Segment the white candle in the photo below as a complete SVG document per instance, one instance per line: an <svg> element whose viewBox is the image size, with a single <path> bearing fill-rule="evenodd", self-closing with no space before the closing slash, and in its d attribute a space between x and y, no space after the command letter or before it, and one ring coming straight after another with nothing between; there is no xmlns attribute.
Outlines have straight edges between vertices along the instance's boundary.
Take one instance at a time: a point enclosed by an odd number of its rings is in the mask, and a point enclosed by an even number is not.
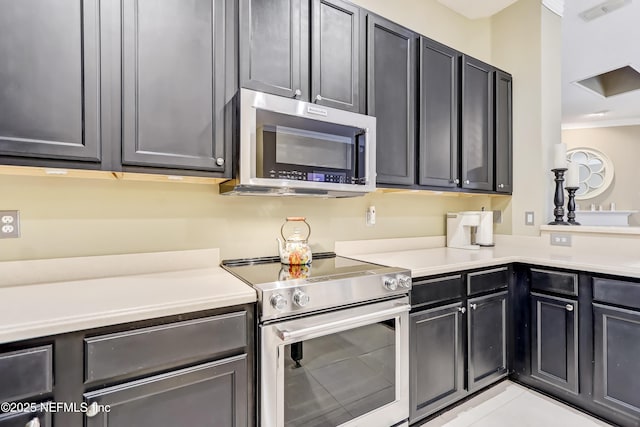
<svg viewBox="0 0 640 427"><path fill-rule="evenodd" d="M566 155L567 147L565 143L554 144L554 157L553 168L556 169L567 168L567 162Z"/></svg>
<svg viewBox="0 0 640 427"><path fill-rule="evenodd" d="M570 187L575 188L579 187L579 165L576 163L568 163L568 169L566 177L566 187Z"/></svg>

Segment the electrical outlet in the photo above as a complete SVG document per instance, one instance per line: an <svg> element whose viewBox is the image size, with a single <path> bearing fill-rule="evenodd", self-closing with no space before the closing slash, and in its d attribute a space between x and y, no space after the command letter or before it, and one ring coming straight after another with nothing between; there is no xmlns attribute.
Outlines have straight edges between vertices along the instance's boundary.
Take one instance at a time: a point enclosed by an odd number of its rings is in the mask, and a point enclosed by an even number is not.
<svg viewBox="0 0 640 427"><path fill-rule="evenodd" d="M15 210L0 211L0 238L16 238L20 237L19 215L19 211Z"/></svg>
<svg viewBox="0 0 640 427"><path fill-rule="evenodd" d="M550 236L550 241L551 245L558 246L564 246L571 247L572 245L572 241L571 237L573 237L569 234L563 233L551 233Z"/></svg>
<svg viewBox="0 0 640 427"><path fill-rule="evenodd" d="M534 224L534 212L532 211L526 211L525 214L525 225L529 226L533 226Z"/></svg>
<svg viewBox="0 0 640 427"><path fill-rule="evenodd" d="M366 213L366 224L367 226L371 226L375 225L376 221L376 215L375 206L369 206Z"/></svg>
<svg viewBox="0 0 640 427"><path fill-rule="evenodd" d="M493 210L493 223L496 224L501 224L502 222L502 211L500 210Z"/></svg>

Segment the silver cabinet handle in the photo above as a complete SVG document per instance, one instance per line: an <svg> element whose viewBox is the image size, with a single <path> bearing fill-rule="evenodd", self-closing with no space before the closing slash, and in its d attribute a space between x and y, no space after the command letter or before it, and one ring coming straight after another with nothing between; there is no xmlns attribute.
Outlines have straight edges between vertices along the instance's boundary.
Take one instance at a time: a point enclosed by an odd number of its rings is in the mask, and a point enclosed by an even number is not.
<svg viewBox="0 0 640 427"><path fill-rule="evenodd" d="M462 307L458 307L458 311L462 313L463 315L466 311L466 308Z"/></svg>
<svg viewBox="0 0 640 427"><path fill-rule="evenodd" d="M35 417L25 424L25 427L40 427L41 425L39 419L40 418Z"/></svg>
<svg viewBox="0 0 640 427"><path fill-rule="evenodd" d="M476 310L477 306L478 305L473 303L469 305L471 309Z"/></svg>
<svg viewBox="0 0 640 427"><path fill-rule="evenodd" d="M300 97L302 95L302 91L300 89L296 89L294 92L294 98Z"/></svg>
<svg viewBox="0 0 640 427"><path fill-rule="evenodd" d="M219 166L223 166L224 164L224 159L220 157L216 159L216 164Z"/></svg>
<svg viewBox="0 0 640 427"><path fill-rule="evenodd" d="M456 178L457 179L455 179L449 182L456 184L456 185L459 184L460 180Z"/></svg>
<svg viewBox="0 0 640 427"><path fill-rule="evenodd" d="M323 97L322 96L318 94L319 95L316 95L314 102L318 102L323 100Z"/></svg>
<svg viewBox="0 0 640 427"><path fill-rule="evenodd" d="M565 307L567 311L572 312L574 309L573 305L571 304L567 304Z"/></svg>
<svg viewBox="0 0 640 427"><path fill-rule="evenodd" d="M470 184L470 180L465 180L464 183L466 184Z"/></svg>
<svg viewBox="0 0 640 427"><path fill-rule="evenodd" d="M498 187L500 188L504 188L504 184L499 184Z"/></svg>
<svg viewBox="0 0 640 427"><path fill-rule="evenodd" d="M86 414L87 417L93 417L97 415L100 411L99 407L97 402L92 402L87 409Z"/></svg>

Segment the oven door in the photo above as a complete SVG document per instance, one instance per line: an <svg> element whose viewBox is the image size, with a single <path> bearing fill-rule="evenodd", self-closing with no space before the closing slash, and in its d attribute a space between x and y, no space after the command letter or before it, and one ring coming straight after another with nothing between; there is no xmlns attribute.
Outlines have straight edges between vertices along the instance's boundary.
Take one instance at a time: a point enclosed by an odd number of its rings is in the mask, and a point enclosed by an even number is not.
<svg viewBox="0 0 640 427"><path fill-rule="evenodd" d="M407 419L409 414L408 387L408 314L410 306L407 297L261 326L260 399L260 423L261 427L332 426L346 426L389 427Z"/></svg>

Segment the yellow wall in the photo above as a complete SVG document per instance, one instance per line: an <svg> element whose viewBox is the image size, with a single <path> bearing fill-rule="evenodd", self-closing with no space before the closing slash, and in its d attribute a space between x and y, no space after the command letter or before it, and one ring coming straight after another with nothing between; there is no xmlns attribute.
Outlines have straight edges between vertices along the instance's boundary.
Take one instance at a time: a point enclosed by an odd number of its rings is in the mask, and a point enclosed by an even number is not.
<svg viewBox="0 0 640 427"><path fill-rule="evenodd" d="M306 216L312 228L311 244L314 251L332 251L336 240L443 235L445 230L444 212L490 207L489 197L427 196L419 194L376 193L363 197L347 199L299 199L220 196L215 186L192 184L142 182L45 177L0 176L0 209L19 209L21 214L22 238L0 240L0 260L15 260L220 247L223 258L276 255L275 239L286 216ZM376 205L378 223L372 227L365 226L365 211L369 205Z"/></svg>
<svg viewBox="0 0 640 427"><path fill-rule="evenodd" d="M562 130L562 139L569 149L581 147L598 149L610 159L614 167L614 179L610 187L602 194L594 198L576 201L581 205L581 209L588 209L589 204L602 205L604 210L609 210L611 202L615 202L617 210L640 210L640 191L638 187L638 180L637 163L640 158L640 126L620 126L614 127ZM628 219L631 225L640 226L640 214L634 214Z"/></svg>

